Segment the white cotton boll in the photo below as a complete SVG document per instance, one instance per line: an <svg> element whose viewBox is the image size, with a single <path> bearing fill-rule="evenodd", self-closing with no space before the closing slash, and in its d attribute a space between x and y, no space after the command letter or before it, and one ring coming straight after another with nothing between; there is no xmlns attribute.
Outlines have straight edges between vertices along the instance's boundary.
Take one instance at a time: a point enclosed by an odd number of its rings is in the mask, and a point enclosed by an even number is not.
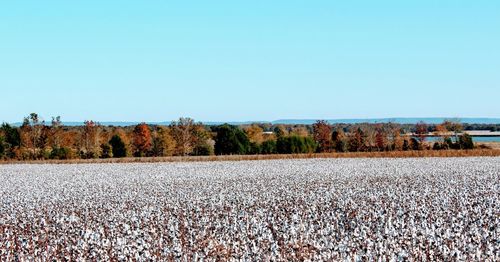
<svg viewBox="0 0 500 262"><path fill-rule="evenodd" d="M23 259L39 257L45 261L55 257L57 246L64 246L64 256L70 260L136 260L140 261L177 259L182 261L197 260L272 260L337 261L348 260L389 261L443 259L448 260L493 260L498 257L498 248L494 245L499 221L497 217L500 160L496 158L485 158L423 159L320 159L195 163L60 165L45 165L1 166L0 179L3 183L0 201L0 224L4 226L0 232L0 260L5 261L15 253ZM22 247L15 251L13 246Z"/></svg>

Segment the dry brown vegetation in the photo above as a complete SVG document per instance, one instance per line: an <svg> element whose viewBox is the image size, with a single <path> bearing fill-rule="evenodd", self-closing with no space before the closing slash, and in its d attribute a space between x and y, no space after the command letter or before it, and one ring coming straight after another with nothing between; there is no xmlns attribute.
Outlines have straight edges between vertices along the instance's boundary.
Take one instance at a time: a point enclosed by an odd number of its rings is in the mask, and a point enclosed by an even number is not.
<svg viewBox="0 0 500 262"><path fill-rule="evenodd" d="M482 146L493 149L497 149L500 150L500 142L479 142L475 144L480 147Z"/></svg>
<svg viewBox="0 0 500 262"><path fill-rule="evenodd" d="M135 157L119 158L97 159L83 159L61 160L42 160L20 161L13 160L7 161L0 161L0 164L11 164L15 163L19 164L30 163L66 164L83 163L123 163L174 162L193 162L216 161L235 161L258 160L287 159L329 158L402 158L425 157L467 157L482 156L493 157L500 156L500 149L475 149L473 150L443 150L437 151L433 150L413 151L397 151L375 152L356 152L334 153L289 154L257 155L232 155L218 156L214 155L210 156L182 156L160 157Z"/></svg>

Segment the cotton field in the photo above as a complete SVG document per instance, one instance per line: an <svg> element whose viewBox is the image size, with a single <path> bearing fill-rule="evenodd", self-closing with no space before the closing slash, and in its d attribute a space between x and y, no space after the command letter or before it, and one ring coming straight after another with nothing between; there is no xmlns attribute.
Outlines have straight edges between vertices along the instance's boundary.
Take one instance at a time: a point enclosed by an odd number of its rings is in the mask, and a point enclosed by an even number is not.
<svg viewBox="0 0 500 262"><path fill-rule="evenodd" d="M49 259L91 261L115 260L234 261L304 260L319 261L401 261L405 260L424 261L435 260L500 261L500 158L421 158L417 159L327 159L178 163L42 165L0 165L0 261L45 261Z"/></svg>

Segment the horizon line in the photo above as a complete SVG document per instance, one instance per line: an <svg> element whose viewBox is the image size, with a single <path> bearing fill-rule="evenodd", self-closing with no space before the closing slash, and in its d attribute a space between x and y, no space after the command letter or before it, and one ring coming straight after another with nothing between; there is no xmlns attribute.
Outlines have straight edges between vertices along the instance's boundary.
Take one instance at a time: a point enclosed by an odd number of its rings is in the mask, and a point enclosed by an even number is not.
<svg viewBox="0 0 500 262"><path fill-rule="evenodd" d="M215 120L211 121L199 121L193 118L192 119L197 123L202 123L210 125L217 124L253 124L251 123L260 124L310 124L316 121L322 120L336 124L344 123L348 124L357 123L381 123L400 122L403 120L404 124L415 123L420 121L429 120L440 122L447 120L453 120L465 123L469 123L460 120L473 120L471 124L500 124L500 117L383 117L381 118L285 118L267 121L263 120L219 121ZM93 121L97 123L103 123L108 125L133 124L145 123L148 124L160 124L158 125L174 122L180 118L174 120L154 121L119 121L121 120L109 121L88 120L78 121L60 121L64 124L76 125L80 123L82 124L86 121ZM11 122L3 121L1 122L14 125L18 125L22 124L22 121ZM488 120L488 123L479 123L478 120ZM50 122L50 118L47 122L44 118L45 123Z"/></svg>

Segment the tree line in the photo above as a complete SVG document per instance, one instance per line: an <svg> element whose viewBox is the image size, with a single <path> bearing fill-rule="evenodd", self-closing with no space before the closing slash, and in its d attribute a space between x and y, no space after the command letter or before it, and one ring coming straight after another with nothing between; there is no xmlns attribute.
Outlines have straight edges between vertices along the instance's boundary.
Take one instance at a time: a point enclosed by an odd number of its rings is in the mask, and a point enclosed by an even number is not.
<svg viewBox="0 0 500 262"><path fill-rule="evenodd" d="M423 150L464 149L474 149L474 143L469 135L460 133L464 130L462 123L447 121L439 125L428 125L422 122L412 125L400 125L392 123L376 124L337 124L333 125L321 120L312 125L288 125L254 124L237 126L226 124L215 126L208 126L189 118L181 118L167 126L142 124L125 127L105 126L93 121L85 121L82 126L63 126L60 117L53 117L50 123L46 123L38 114L33 113L24 118L22 125L17 127L4 123L0 128L0 159L23 160L58 159L80 159L137 157L187 156L245 154L289 154L312 153ZM426 142L429 132L440 138L434 142Z"/></svg>

